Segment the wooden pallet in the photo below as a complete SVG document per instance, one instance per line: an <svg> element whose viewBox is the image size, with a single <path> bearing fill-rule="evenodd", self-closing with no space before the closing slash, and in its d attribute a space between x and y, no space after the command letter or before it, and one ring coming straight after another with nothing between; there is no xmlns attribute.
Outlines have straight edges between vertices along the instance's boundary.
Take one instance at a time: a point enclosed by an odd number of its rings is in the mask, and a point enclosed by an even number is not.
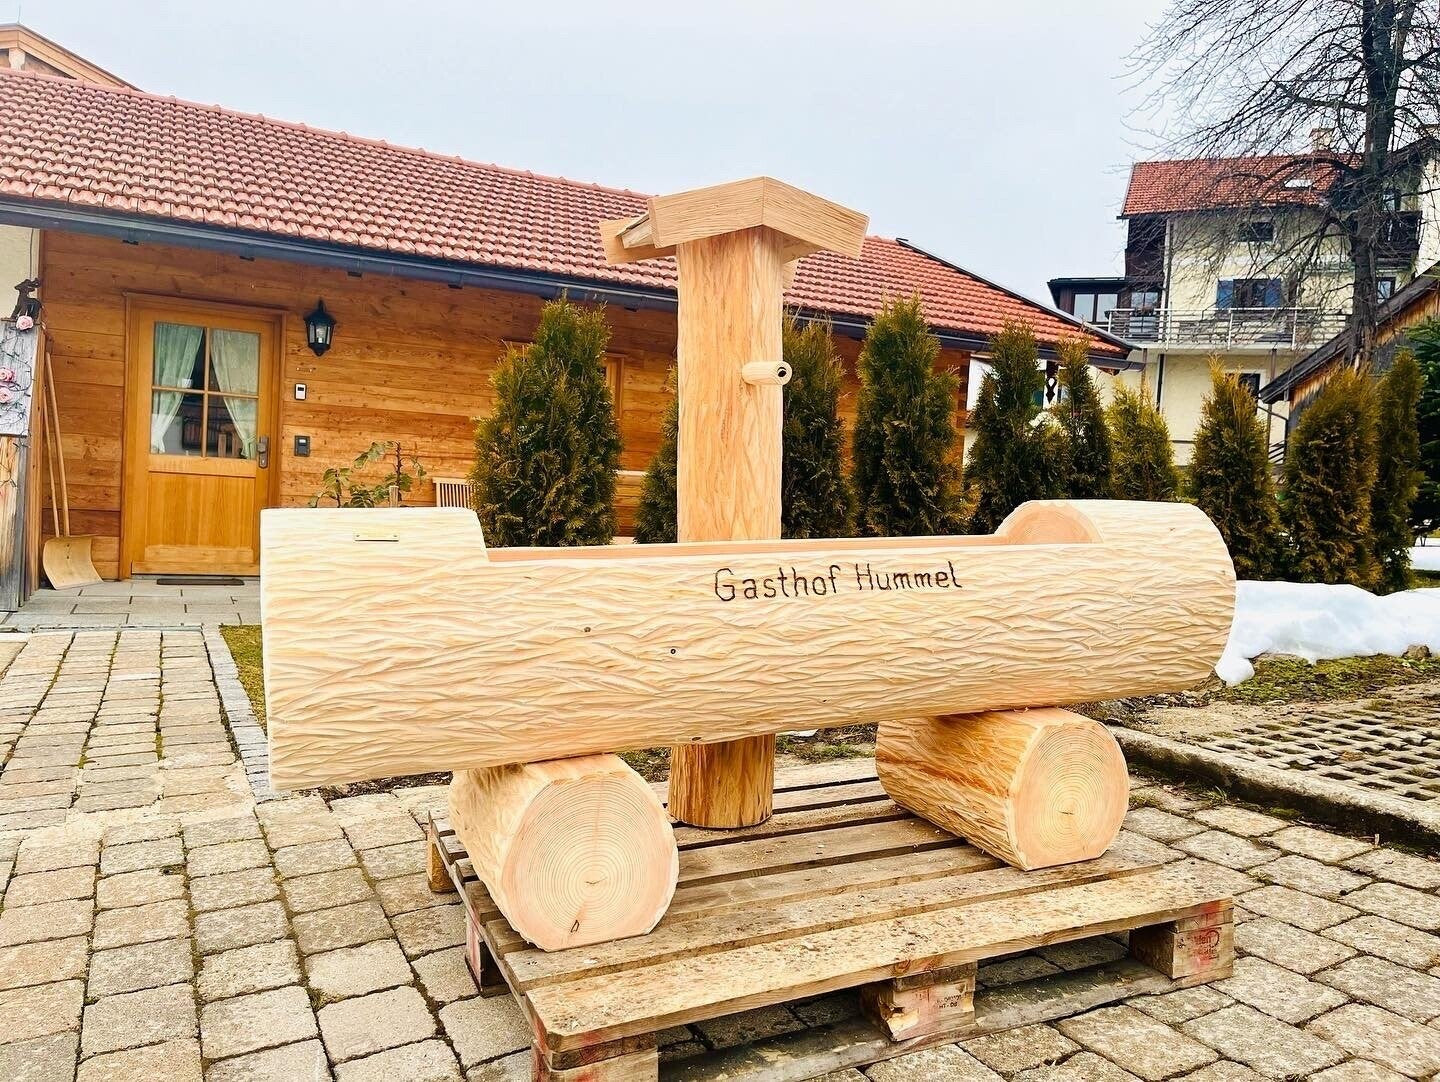
<svg viewBox="0 0 1440 1082"><path fill-rule="evenodd" d="M444 818L431 819L430 879L433 890L460 890L468 913L469 959L483 994L512 992L533 1027L536 1079L635 1082L657 1078L798 1080L882 1060L917 1048L1065 1016L1136 994L1168 991L1229 976L1233 959L1233 904L1186 865L1145 862L1114 852L1099 861L1022 873L908 813L886 798L867 762L839 764L777 779L774 817L757 827L725 832L677 826L681 879L670 911L651 935L548 954L528 946L497 911ZM794 1034L699 1057L663 1061L657 1053L662 1032L760 1007L800 1001L843 990L858 994L860 1013ZM1128 955L1096 966L988 989L982 962L1092 936L1128 938Z"/></svg>

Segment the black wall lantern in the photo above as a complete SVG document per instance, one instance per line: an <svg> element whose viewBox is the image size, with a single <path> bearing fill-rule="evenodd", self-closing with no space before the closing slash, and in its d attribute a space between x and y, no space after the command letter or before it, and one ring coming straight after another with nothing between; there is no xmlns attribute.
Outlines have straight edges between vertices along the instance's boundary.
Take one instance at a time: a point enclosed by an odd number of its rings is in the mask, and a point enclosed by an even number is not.
<svg viewBox="0 0 1440 1082"><path fill-rule="evenodd" d="M307 344L317 357L323 355L331 346L336 320L326 311L323 300L317 302L317 307L305 317L307 337Z"/></svg>

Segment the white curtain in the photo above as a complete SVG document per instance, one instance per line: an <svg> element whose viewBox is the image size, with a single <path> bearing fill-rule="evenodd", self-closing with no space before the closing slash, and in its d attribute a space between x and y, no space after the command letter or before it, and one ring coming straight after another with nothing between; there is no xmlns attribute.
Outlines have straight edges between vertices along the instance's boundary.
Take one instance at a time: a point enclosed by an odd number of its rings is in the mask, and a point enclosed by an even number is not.
<svg viewBox="0 0 1440 1082"><path fill-rule="evenodd" d="M154 330L154 355L152 381L156 386L179 387L184 379L192 373L196 355L203 332L202 327L156 322ZM152 393L151 452L166 453L165 437L180 409L183 392L157 389Z"/></svg>
<svg viewBox="0 0 1440 1082"><path fill-rule="evenodd" d="M258 383L259 336L251 332L216 329L211 332L211 354L214 376L242 445L242 458L253 459L256 440L258 399L239 396L257 394Z"/></svg>

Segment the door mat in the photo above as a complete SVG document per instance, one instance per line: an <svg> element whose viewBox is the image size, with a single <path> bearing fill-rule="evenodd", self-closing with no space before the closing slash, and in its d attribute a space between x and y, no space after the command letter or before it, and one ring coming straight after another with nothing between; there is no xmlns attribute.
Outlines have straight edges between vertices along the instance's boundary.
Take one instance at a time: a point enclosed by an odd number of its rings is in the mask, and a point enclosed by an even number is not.
<svg viewBox="0 0 1440 1082"><path fill-rule="evenodd" d="M155 580L158 585L177 586L245 586L245 581L239 577L216 576L192 576L190 577L161 577Z"/></svg>

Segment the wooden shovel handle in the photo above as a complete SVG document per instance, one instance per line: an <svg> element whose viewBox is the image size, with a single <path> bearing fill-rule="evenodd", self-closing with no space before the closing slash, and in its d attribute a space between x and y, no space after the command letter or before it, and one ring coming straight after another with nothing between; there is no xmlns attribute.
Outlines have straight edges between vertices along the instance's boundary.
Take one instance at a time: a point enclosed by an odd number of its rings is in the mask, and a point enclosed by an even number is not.
<svg viewBox="0 0 1440 1082"><path fill-rule="evenodd" d="M43 437L45 446L51 499L52 531L55 537L61 537L59 513L56 491L56 449L55 428L50 416L49 389L51 382L50 354L47 348L44 357L44 367L40 390L40 406L42 418Z"/></svg>
<svg viewBox="0 0 1440 1082"><path fill-rule="evenodd" d="M68 488L57 401L54 388L53 371L48 350L45 359L46 369L46 390L54 427L54 443L56 447L59 464L60 496L61 515L63 520L63 537L71 536L68 502Z"/></svg>

